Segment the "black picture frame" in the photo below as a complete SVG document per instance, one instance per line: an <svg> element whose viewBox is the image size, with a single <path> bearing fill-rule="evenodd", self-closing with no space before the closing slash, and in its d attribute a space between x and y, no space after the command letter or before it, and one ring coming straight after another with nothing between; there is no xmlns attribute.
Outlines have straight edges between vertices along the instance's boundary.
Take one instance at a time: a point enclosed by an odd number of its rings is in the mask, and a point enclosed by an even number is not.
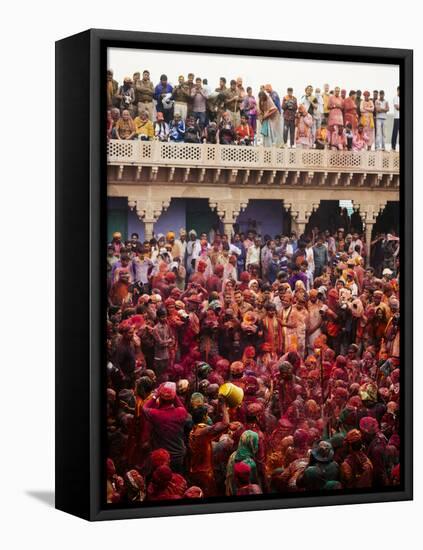
<svg viewBox="0 0 423 550"><path fill-rule="evenodd" d="M413 424L412 320L413 312L412 277L413 123L413 50L241 39L224 37L195 36L92 29L56 42L56 385L56 508L88 520L100 520L316 506L409 500L413 498ZM105 133L105 94L106 52L108 47L122 47L322 60L396 64L400 66L400 83L402 96L400 137L401 145L400 167L401 241L401 276L405 283L401 288L402 437L401 466L402 484L398 488L377 492L349 492L310 495L266 496L201 503L147 503L143 506L122 508L104 505L104 483L102 417L104 408L103 385L105 287L103 275L107 184Z"/></svg>

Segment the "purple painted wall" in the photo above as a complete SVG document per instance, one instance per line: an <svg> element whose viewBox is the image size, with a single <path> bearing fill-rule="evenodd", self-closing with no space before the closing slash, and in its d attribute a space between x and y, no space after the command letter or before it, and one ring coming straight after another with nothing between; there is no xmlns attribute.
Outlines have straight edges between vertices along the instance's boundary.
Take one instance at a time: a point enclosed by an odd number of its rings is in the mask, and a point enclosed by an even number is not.
<svg viewBox="0 0 423 550"><path fill-rule="evenodd" d="M237 221L240 227L240 231L244 232L256 228L257 232L263 236L267 234L273 237L277 234L281 234L283 225L283 214L282 201L278 200L250 200L244 212L240 214ZM255 221L257 225L254 224Z"/></svg>
<svg viewBox="0 0 423 550"><path fill-rule="evenodd" d="M135 232L139 234L140 240L143 241L144 239L144 223L140 220L139 219L135 211L136 210L132 211L128 209L128 236Z"/></svg>
<svg viewBox="0 0 423 550"><path fill-rule="evenodd" d="M185 199L176 198L172 198L170 205L166 212L163 212L154 227L154 232L156 236L160 233L165 234L169 231L173 231L177 237L181 228L185 228L186 222L186 212Z"/></svg>
<svg viewBox="0 0 423 550"><path fill-rule="evenodd" d="M254 228L254 222L257 222L256 229L263 237L266 233L272 236L282 232L283 222L283 211L281 201L273 200L252 200L238 218L238 222L241 231L246 231L250 228ZM178 198L173 198L167 211L162 213L155 225L154 230L156 236L160 233L166 234L169 231L173 231L178 236L179 230L186 226L186 199ZM144 240L144 223L139 220L135 211L130 211L127 205L127 198L109 198L108 204L110 209L123 212L127 209L128 237L134 232L139 234L140 240Z"/></svg>

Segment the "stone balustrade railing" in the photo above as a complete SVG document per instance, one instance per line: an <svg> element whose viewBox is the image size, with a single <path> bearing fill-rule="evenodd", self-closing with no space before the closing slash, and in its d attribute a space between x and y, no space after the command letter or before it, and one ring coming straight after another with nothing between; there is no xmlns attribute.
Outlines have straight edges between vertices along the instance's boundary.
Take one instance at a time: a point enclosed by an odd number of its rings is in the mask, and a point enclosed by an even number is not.
<svg viewBox="0 0 423 550"><path fill-rule="evenodd" d="M399 174L400 162L398 152L367 151L360 152L307 149L294 149L273 147L228 145L197 144L150 141L135 141L109 140L107 147L108 163L114 165L193 167L199 168L232 169L246 169L269 170L343 172L390 174Z"/></svg>

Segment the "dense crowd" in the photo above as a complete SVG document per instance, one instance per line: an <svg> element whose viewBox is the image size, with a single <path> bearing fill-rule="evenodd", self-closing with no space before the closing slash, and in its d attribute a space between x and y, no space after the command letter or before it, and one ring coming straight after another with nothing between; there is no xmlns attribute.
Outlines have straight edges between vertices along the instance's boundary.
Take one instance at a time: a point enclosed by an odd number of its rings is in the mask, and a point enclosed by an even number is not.
<svg viewBox="0 0 423 550"><path fill-rule="evenodd" d="M322 92L320 88L308 85L299 100L294 96L292 87L288 87L282 99L271 84L262 85L256 98L251 87L244 87L242 77L230 80L229 86L225 77L221 77L218 88L212 89L207 80L188 73L187 79L181 74L176 85L171 85L166 74L162 74L157 85L152 84L148 70L125 78L121 86L113 77L113 70L107 70L107 139L131 140L135 139L193 143L204 143L231 145L242 145L287 146L292 147L358 151L374 149L385 150L387 116L391 109L394 120L391 141L391 150L396 151L399 133L399 86L390 106L383 90L374 90L372 97L369 91L353 90L347 91L338 87L331 90L329 84L325 84Z"/></svg>
<svg viewBox="0 0 423 550"><path fill-rule="evenodd" d="M372 244L371 266L366 259L366 244L359 233L313 231L301 236L262 236L253 231L231 237L215 230L199 235L193 230L168 233L143 243L135 233L125 242L117 231L108 246L107 265L108 289L107 348L107 502L116 503L349 489L377 489L400 484L400 364L399 239L394 233L379 235Z"/></svg>

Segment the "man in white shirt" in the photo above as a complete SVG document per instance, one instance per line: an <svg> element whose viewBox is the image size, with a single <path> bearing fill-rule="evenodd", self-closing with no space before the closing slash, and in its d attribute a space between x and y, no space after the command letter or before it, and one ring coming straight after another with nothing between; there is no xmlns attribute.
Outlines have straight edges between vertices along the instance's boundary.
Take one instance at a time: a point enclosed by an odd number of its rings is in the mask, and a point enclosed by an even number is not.
<svg viewBox="0 0 423 550"><path fill-rule="evenodd" d="M175 241L181 249L181 253L180 258L183 264L185 257L187 245L187 233L185 229L181 228L179 231L179 237L180 238Z"/></svg>
<svg viewBox="0 0 423 550"><path fill-rule="evenodd" d="M379 99L375 101L376 119L376 150L385 150L385 128L386 124L387 114L389 110L389 105L385 98L384 90L379 90Z"/></svg>
<svg viewBox="0 0 423 550"><path fill-rule="evenodd" d="M222 245L228 244L230 254L234 254L238 257L242 252L240 248L234 244L230 242L227 235L223 235L222 238Z"/></svg>
<svg viewBox="0 0 423 550"><path fill-rule="evenodd" d="M306 254L306 260L308 264L308 271L311 275L312 280L314 276L315 267L314 260L313 241L312 243L311 239L307 239L306 242L306 246L305 250Z"/></svg>
<svg viewBox="0 0 423 550"><path fill-rule="evenodd" d="M134 282L141 284L144 286L148 286L149 281L148 278L154 266L153 262L145 254L144 247L139 247L134 257L131 262L131 270Z"/></svg>
<svg viewBox="0 0 423 550"><path fill-rule="evenodd" d="M397 96L393 98L394 114L393 129L392 133L391 144L391 150L394 151L396 150L397 141L399 133L400 108L400 88L398 85L397 90Z"/></svg>
<svg viewBox="0 0 423 550"><path fill-rule="evenodd" d="M254 244L248 248L246 259L246 267L247 269L250 265L254 265L260 266L260 252L261 250L260 245L261 243L260 238L256 237L254 240Z"/></svg>
<svg viewBox="0 0 423 550"><path fill-rule="evenodd" d="M356 298L358 294L358 286L355 281L355 275L353 270L348 270L346 275L347 279L347 283L346 285L347 287L351 292L353 298Z"/></svg>
<svg viewBox="0 0 423 550"><path fill-rule="evenodd" d="M209 79L203 79L202 84L203 88L209 97L213 90L212 89L210 85L209 87L208 80Z"/></svg>
<svg viewBox="0 0 423 550"><path fill-rule="evenodd" d="M359 247L358 254L360 255L362 254L363 244L360 238L359 237L358 233L353 233L353 238L351 242L348 251L349 255L353 254L357 246Z"/></svg>
<svg viewBox="0 0 423 550"><path fill-rule="evenodd" d="M187 274L190 275L194 271L195 267L195 262L199 257L201 253L201 246L200 241L197 236L196 230L190 230L188 236L189 234L189 239L187 243L186 252L186 264Z"/></svg>

